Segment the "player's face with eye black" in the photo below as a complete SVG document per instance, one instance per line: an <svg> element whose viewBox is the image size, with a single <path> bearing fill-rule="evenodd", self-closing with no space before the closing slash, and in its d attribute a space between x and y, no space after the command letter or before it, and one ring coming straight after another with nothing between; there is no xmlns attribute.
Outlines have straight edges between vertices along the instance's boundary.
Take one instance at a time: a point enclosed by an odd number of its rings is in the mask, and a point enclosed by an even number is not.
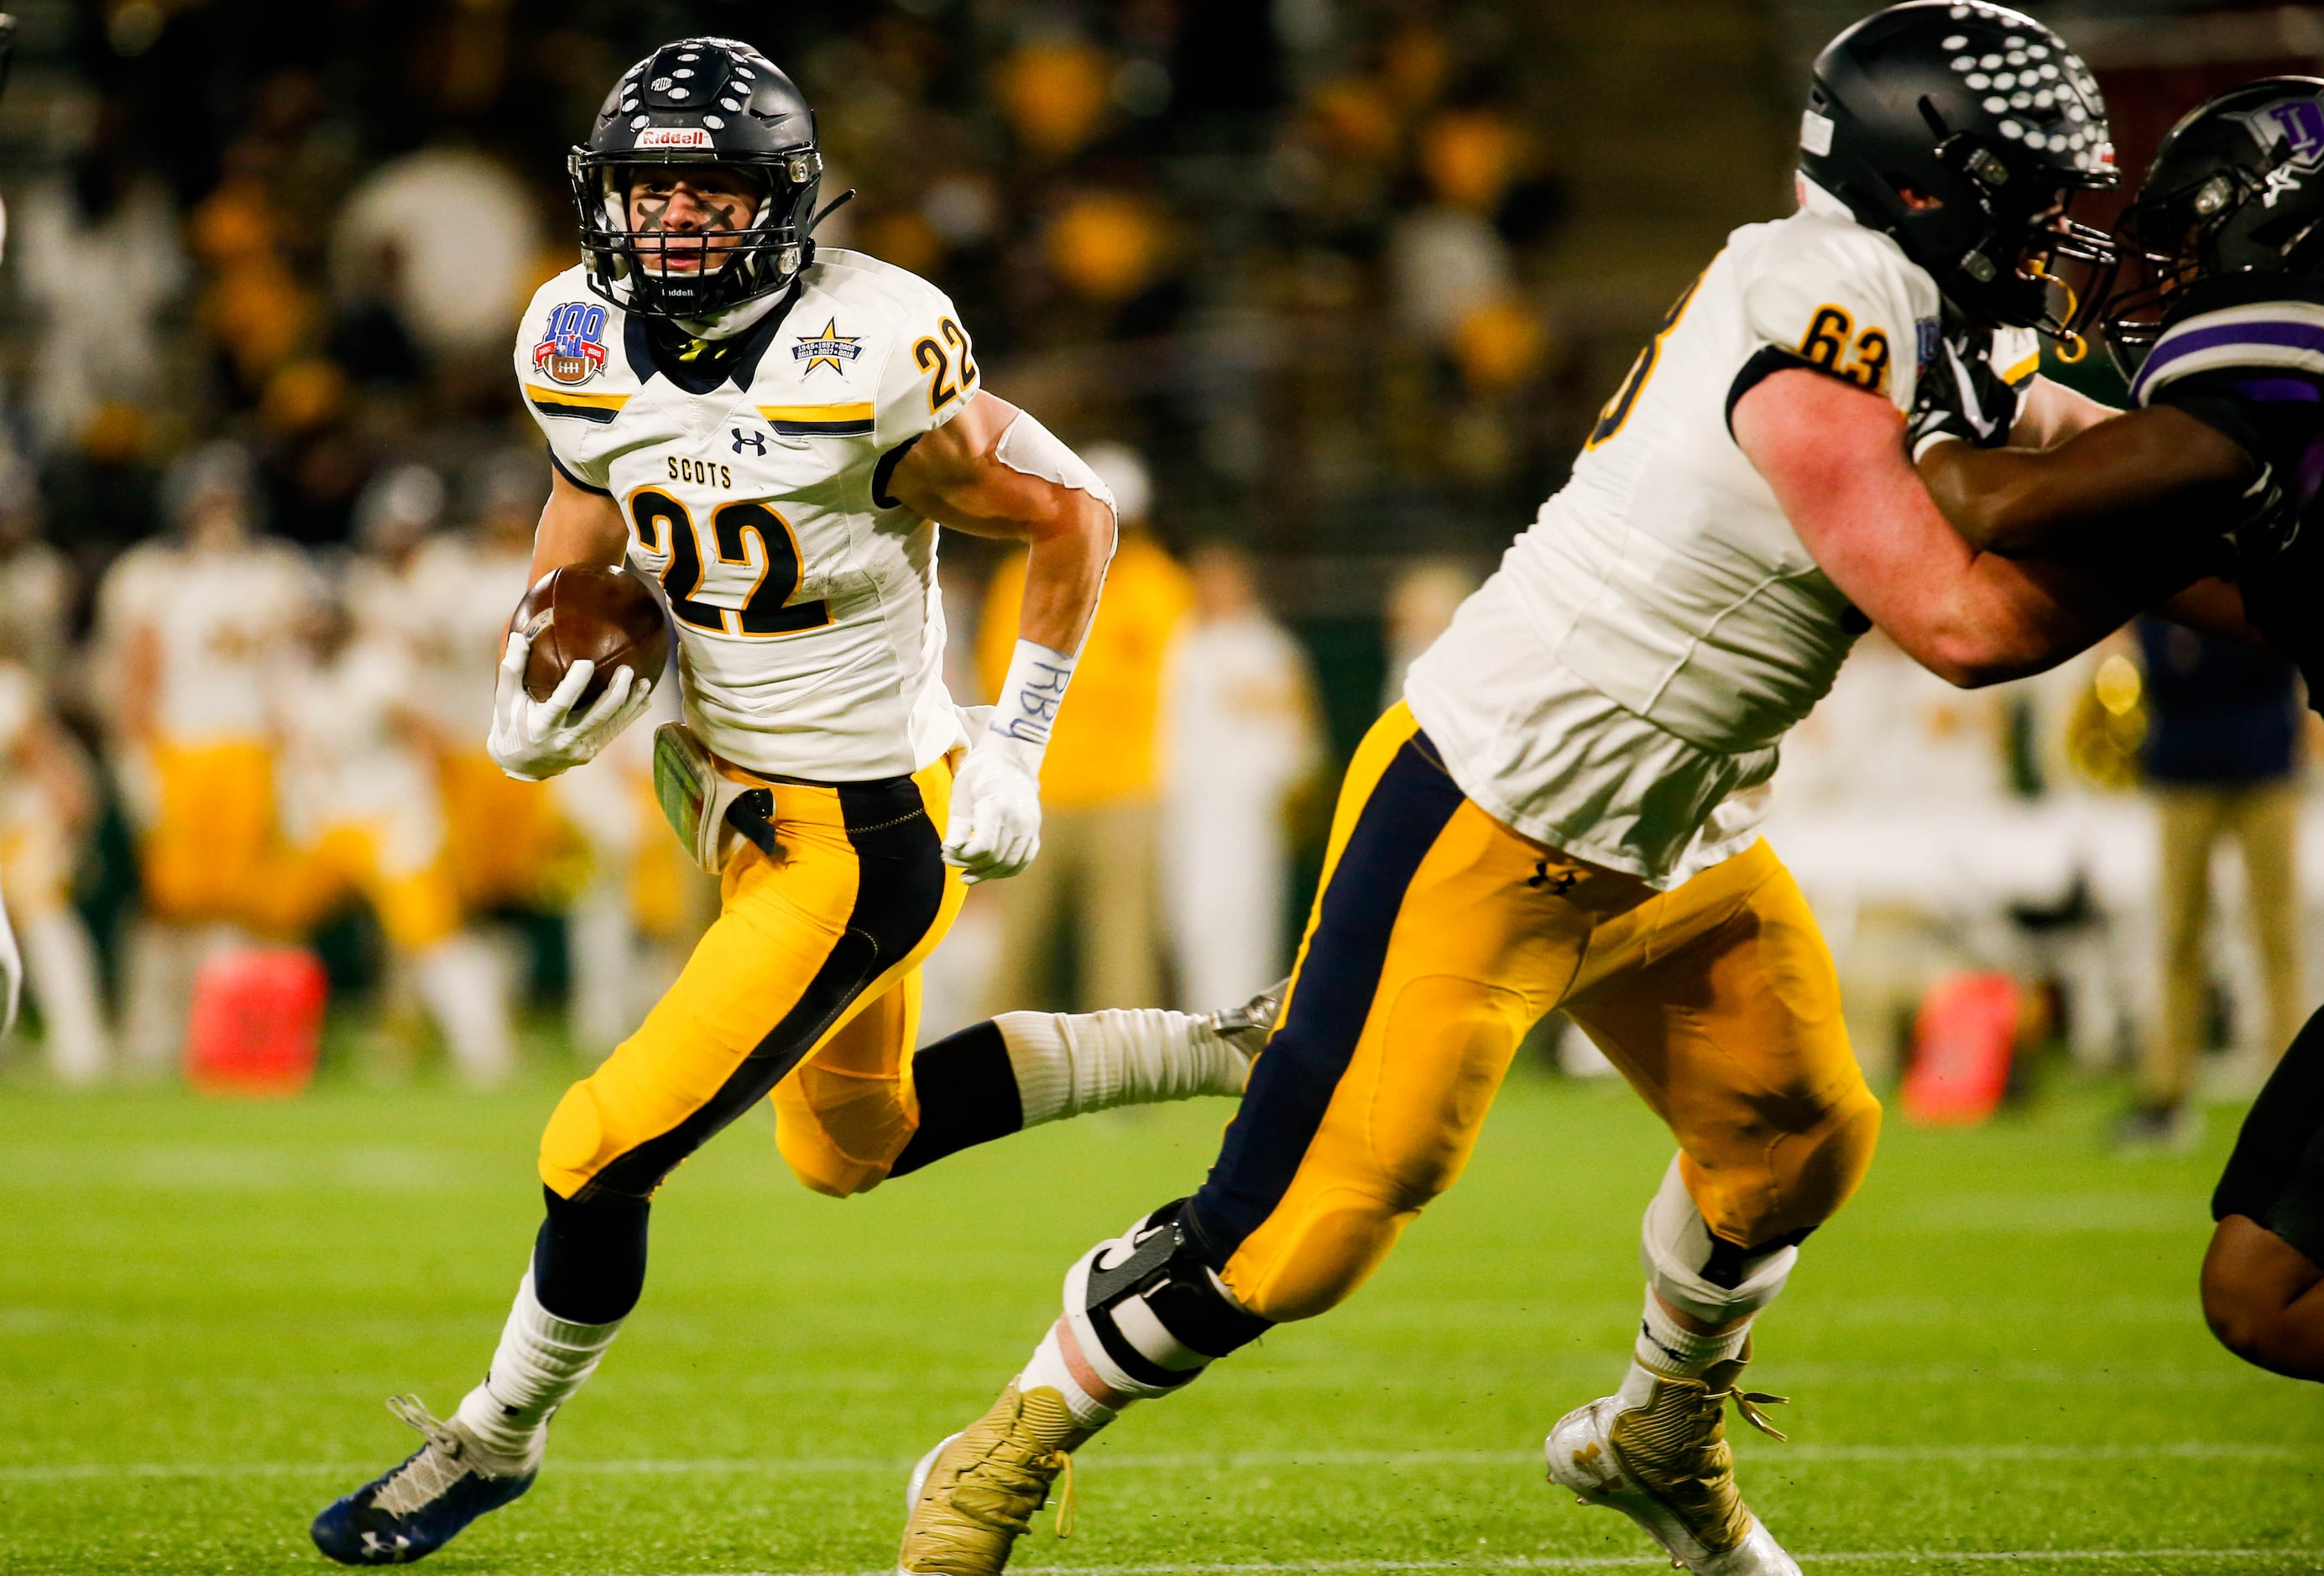
<svg viewBox="0 0 2324 1576"><path fill-rule="evenodd" d="M716 165L649 168L634 172L626 195L630 227L641 235L637 245L641 263L651 272L694 273L715 271L757 214L761 194L760 184L740 171Z"/></svg>

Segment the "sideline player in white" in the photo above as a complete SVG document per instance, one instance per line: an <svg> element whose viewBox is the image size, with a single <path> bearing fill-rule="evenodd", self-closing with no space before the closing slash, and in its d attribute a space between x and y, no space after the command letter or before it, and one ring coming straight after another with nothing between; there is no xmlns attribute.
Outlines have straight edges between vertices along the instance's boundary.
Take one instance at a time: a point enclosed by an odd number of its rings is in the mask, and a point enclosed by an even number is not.
<svg viewBox="0 0 2324 1576"><path fill-rule="evenodd" d="M1204 1185L1092 1250L1067 1273L1063 1314L985 1417L929 1452L915 1477L899 1563L906 1572L991 1576L1075 1448L1136 1399L1169 1395L1277 1323L1317 1316L1354 1293L1425 1205L1458 1178L1516 1046L1533 1021L1562 1007L1671 1126L1680 1149L1643 1218L1644 1310L1626 1379L1554 1424L1545 1447L1554 1482L1633 1517L1683 1567L1720 1576L1771 1576L1798 1568L1738 1497L1722 1415L1730 1400L1755 1424L1766 1397L1738 1389L1754 1318L1780 1292L1809 1233L1843 1204L1869 1165L1880 1114L1846 1042L1831 961L1798 889L1754 828L1782 735L1822 696L1855 636L1876 623L1932 672L1966 687L2038 669L2118 625L2138 600L2048 565L1979 556L1950 531L1908 465L1903 441L1918 381L1992 365L2029 380L2034 327L2055 330L2048 265L2096 244L2061 217L2066 198L2114 179L2103 106L2088 69L2038 22L1988 5L1931 0L1877 14L1821 55L1803 125L1799 212L1738 230L1672 312L1601 416L1571 478L1425 655L1349 769L1315 908L1282 1012ZM2025 393L2016 437L2034 443L2099 410L2038 381Z"/></svg>
<svg viewBox="0 0 2324 1576"><path fill-rule="evenodd" d="M442 1034L454 1067L473 1086L503 1083L514 1069L514 1050L500 966L484 939L462 932L460 907L447 864L441 807L411 702L412 669L401 641L363 617L347 588L329 585L320 591L301 631L306 660L288 672L273 702L280 747L281 814L290 847L287 907L291 928L306 932L355 894L367 899L399 963L408 967L418 995ZM369 545L382 545L382 519L395 504L374 493L357 512Z"/></svg>
<svg viewBox="0 0 2324 1576"><path fill-rule="evenodd" d="M445 1422L398 1402L427 1442L402 1464L324 1509L311 1533L330 1557L364 1565L416 1560L531 1483L549 1417L596 1366L643 1287L650 1195L690 1152L771 1094L780 1151L804 1184L842 1197L1019 1127L1114 1104L1240 1091L1265 1004L1207 1019L1158 1009L1068 1017L1012 1012L913 1053L920 964L959 910L964 882L1014 874L1038 850L1041 755L1096 602L1115 532L1111 504L1095 474L1028 415L982 392L971 343L942 293L899 268L811 243L821 168L812 114L789 80L747 44L699 38L668 45L622 76L571 164L585 263L545 285L527 312L516 351L522 395L549 439L557 478L537 533L531 573L623 561L662 584L676 628L685 723L657 740L664 802L722 878L723 912L646 1023L559 1103L540 1144L547 1216L487 1377ZM936 522L1029 544L1019 641L996 712L965 726L940 677L945 636L936 579ZM511 775L543 779L592 759L647 703L626 667L586 710L574 705L594 670L578 662L548 702L525 696L526 640L512 634L501 670L489 748Z"/></svg>
<svg viewBox="0 0 2324 1576"><path fill-rule="evenodd" d="M1286 799L1296 785L1317 770L1321 752L1312 683L1299 643L1268 613L1259 597L1249 555L1237 546L1214 542L1196 548L1189 567L1196 593L1194 614L1171 645L1164 680L1164 880L1183 1000L1233 1000L1282 977L1287 945L1286 888L1289 854L1285 822Z"/></svg>
<svg viewBox="0 0 2324 1576"><path fill-rule="evenodd" d="M164 479L163 500L174 539L138 544L115 561L99 590L99 643L110 671L113 766L137 826L143 914L131 948L124 1042L128 1063L150 1071L168 1064L180 1051L194 972L206 949L242 935L280 933L290 920L274 783L275 751L269 716L313 588L311 567L293 546L261 536L254 464L241 445L221 440L179 457Z"/></svg>

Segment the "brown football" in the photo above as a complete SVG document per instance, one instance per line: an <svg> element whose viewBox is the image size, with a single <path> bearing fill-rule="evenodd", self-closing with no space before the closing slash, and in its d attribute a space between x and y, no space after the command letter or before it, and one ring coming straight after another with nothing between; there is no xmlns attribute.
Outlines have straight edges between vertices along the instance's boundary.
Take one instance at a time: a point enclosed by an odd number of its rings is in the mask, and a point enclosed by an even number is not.
<svg viewBox="0 0 2324 1576"><path fill-rule="evenodd" d="M626 567L573 565L551 572L527 592L512 620L511 631L526 634L530 643L525 675L526 693L536 701L547 701L573 663L588 659L597 666L574 710L583 710L604 693L616 668L628 666L640 679L657 683L665 670L671 640L663 606L647 581Z"/></svg>

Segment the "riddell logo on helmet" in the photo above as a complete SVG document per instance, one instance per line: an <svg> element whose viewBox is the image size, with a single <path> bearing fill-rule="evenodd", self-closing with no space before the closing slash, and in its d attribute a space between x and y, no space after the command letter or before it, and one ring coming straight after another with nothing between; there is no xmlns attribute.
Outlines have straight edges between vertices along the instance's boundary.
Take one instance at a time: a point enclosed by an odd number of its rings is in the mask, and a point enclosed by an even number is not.
<svg viewBox="0 0 2324 1576"><path fill-rule="evenodd" d="M639 149L712 149L715 144L710 132L701 128L650 128L639 133L634 146Z"/></svg>

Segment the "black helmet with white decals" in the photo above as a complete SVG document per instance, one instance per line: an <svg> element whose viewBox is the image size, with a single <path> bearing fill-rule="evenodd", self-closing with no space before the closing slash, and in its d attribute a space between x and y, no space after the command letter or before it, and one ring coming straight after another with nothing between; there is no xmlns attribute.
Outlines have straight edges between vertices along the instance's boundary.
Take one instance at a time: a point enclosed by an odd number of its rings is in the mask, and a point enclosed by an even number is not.
<svg viewBox="0 0 2324 1576"><path fill-rule="evenodd" d="M1817 57L1803 124L1800 172L1846 206L1858 223L1890 235L1970 323L2067 332L2077 315L2049 265L2060 259L2107 265L2113 249L2105 233L2067 218L2064 208L2077 191L2111 189L2118 182L2105 107L2095 77L2056 33L2027 15L1978 0L1916 0L1874 14L1840 34Z"/></svg>
<svg viewBox="0 0 2324 1576"><path fill-rule="evenodd" d="M812 259L811 233L822 168L813 111L791 80L752 46L732 39L697 37L666 45L626 71L603 104L586 145L572 149L567 163L584 260L595 292L632 311L665 318L698 318L784 289ZM633 224L628 191L643 172L676 177L687 167L714 167L734 173L758 190L756 212L740 227L703 229L692 248L674 244L672 231Z"/></svg>
<svg viewBox="0 0 2324 1576"><path fill-rule="evenodd" d="M2133 376L2173 311L2183 308L2196 285L2246 286L2256 300L2281 291L2292 281L2313 284L2324 272L2324 78L2286 77L2264 79L2223 92L2191 112L2167 134L2116 231L2128 263L2138 274L2107 303L2105 337L2125 376Z"/></svg>

